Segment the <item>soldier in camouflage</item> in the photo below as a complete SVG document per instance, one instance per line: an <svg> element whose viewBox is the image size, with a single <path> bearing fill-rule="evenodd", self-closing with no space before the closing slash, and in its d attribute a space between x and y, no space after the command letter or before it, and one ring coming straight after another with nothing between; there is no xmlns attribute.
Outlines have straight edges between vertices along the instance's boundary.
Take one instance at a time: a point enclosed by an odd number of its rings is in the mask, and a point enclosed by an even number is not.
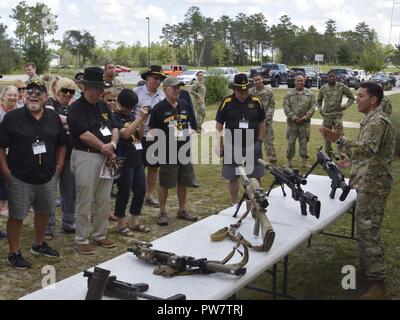
<svg viewBox="0 0 400 320"><path fill-rule="evenodd" d="M283 104L284 111L287 118L287 135L288 145L287 154L288 166L292 168L292 160L295 154L295 146L297 138L299 139L300 155L303 161L303 167L309 167L308 161L307 146L310 136L310 130L311 118L315 111L315 98L313 94L310 90L304 88L305 80L302 75L298 75L295 80L295 89L290 89L284 97Z"/></svg>
<svg viewBox="0 0 400 320"><path fill-rule="evenodd" d="M336 81L336 76L334 72L330 72L328 75L328 83L322 86L320 90L317 102L317 106L323 118L323 122L322 126L325 128L334 129L339 132L343 133L343 121L342 123L343 111L345 110L353 104L355 100L353 95L348 87L344 84ZM331 142L325 140L325 150L330 156L332 153L332 149ZM348 100L346 104L342 106L342 102L343 96L347 96Z"/></svg>
<svg viewBox="0 0 400 320"><path fill-rule="evenodd" d="M388 116L390 118L392 111L392 106L391 101L389 97L384 95L384 96L381 102L380 107L381 108L383 112L385 112ZM384 89L384 85L382 84L380 84L382 88L383 89Z"/></svg>
<svg viewBox="0 0 400 320"><path fill-rule="evenodd" d="M272 164L276 164L277 160L276 151L273 143L274 139L273 120L275 109L275 98L271 90L264 86L262 75L258 73L253 76L254 87L250 89L250 94L257 97L261 101L266 114L265 125L266 123L266 134L264 144L269 161Z"/></svg>
<svg viewBox="0 0 400 320"><path fill-rule="evenodd" d="M381 236L380 231L382 224L386 202L393 183L393 169L392 164L394 160L395 142L395 131L388 117L381 109L379 105L383 96L383 91L379 85L367 82L362 84L357 93L357 99L358 111L364 113L365 117L362 121L358 140L349 140L339 132L324 128L320 130L324 138L332 142L337 141L339 151L343 152L351 159L351 168L350 185L357 190L356 209L355 213L357 226L358 242L361 258L361 266L368 279L373 282L368 292L360 297L360 299L384 299L387 295L384 281L385 277L384 252L381 242Z"/></svg>
<svg viewBox="0 0 400 320"><path fill-rule="evenodd" d="M205 102L206 87L205 87L203 79L204 79L204 72L200 71L199 70L196 74L197 79L194 83L191 93L196 114L197 124L197 132L201 133L202 129L202 125L204 121L206 115Z"/></svg>

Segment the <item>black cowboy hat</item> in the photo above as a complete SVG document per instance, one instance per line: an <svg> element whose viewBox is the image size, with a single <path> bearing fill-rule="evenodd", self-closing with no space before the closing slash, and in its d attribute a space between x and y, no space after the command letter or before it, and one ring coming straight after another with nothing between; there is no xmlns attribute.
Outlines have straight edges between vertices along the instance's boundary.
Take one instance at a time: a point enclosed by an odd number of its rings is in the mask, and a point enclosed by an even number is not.
<svg viewBox="0 0 400 320"><path fill-rule="evenodd" d="M230 89L237 89L243 91L247 90L254 86L254 84L250 83L246 74L242 73L240 73L235 75L233 83L230 83L229 86Z"/></svg>
<svg viewBox="0 0 400 320"><path fill-rule="evenodd" d="M103 88L103 89L112 87L111 86L111 84L106 81L105 77L104 72L101 68L97 67L89 67L84 70L84 74L83 79L78 82L87 87Z"/></svg>
<svg viewBox="0 0 400 320"><path fill-rule="evenodd" d="M141 74L141 78L144 80L147 80L147 76L150 74L158 75L161 77L161 81L168 77L164 75L163 71L161 66L153 65L147 70L147 71Z"/></svg>

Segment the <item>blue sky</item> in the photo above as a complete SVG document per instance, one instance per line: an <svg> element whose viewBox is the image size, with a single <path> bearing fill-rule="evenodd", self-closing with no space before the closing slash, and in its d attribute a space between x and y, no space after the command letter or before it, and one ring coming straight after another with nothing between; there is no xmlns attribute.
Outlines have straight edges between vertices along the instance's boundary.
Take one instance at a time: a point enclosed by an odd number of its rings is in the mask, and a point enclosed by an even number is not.
<svg viewBox="0 0 400 320"><path fill-rule="evenodd" d="M387 43L389 39L390 23L393 0L374 0L370 1L360 0L353 1L345 0L288 0L284 1L270 0L179 0L175 1L161 0L156 1L132 0L25 0L30 4L41 2L46 3L58 17L57 22L59 29L54 38L61 39L64 32L71 29L85 29L94 35L99 44L106 40L110 40L116 42L123 41L129 44L139 41L147 45L147 21L144 17L150 17L151 41L159 41L162 27L167 23L173 24L183 20L184 15L190 6L195 5L199 6L203 14L210 17L217 18L224 14L234 17L239 11L248 14L261 12L266 16L270 24L276 23L282 15L286 14L290 16L295 24L307 27L313 25L322 33L324 29L324 22L331 18L337 21L338 31L353 29L358 22L365 21L377 31L381 42ZM15 22L10 19L11 9L20 1L12 0L0 0L0 22L8 26L7 32L12 35L15 28ZM393 29L392 43L400 43L400 27ZM395 22L400 25L400 4L395 11Z"/></svg>

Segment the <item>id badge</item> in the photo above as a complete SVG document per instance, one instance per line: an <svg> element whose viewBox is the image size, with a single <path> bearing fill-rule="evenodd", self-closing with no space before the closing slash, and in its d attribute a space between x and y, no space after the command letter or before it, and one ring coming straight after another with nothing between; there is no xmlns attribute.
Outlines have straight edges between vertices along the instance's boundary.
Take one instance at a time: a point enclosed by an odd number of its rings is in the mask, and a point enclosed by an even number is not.
<svg viewBox="0 0 400 320"><path fill-rule="evenodd" d="M242 129L249 129L249 122L244 120L241 120L239 123L239 128Z"/></svg>
<svg viewBox="0 0 400 320"><path fill-rule="evenodd" d="M177 121L175 120L171 121L170 121L168 125L170 127L176 128L177 126Z"/></svg>
<svg viewBox="0 0 400 320"><path fill-rule="evenodd" d="M136 150L143 150L143 147L141 143L135 143L134 145Z"/></svg>
<svg viewBox="0 0 400 320"><path fill-rule="evenodd" d="M110 136L111 136L112 133L111 132L108 127L104 127L100 129L101 134L105 137Z"/></svg>
<svg viewBox="0 0 400 320"><path fill-rule="evenodd" d="M43 141L41 141L32 144L33 154L36 155L43 154L47 152L45 144Z"/></svg>

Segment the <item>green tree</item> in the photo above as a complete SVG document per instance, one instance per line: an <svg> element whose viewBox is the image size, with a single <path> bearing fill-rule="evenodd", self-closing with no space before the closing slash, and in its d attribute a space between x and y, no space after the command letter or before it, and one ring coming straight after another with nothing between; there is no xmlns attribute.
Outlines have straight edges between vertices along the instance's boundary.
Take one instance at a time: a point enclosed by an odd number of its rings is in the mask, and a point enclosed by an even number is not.
<svg viewBox="0 0 400 320"><path fill-rule="evenodd" d="M84 30L82 32L78 30L69 30L64 33L63 38L62 46L68 49L72 53L77 56L77 63L78 67L85 63L90 57L91 59L93 49L96 47L96 41L93 35L91 35L88 31Z"/></svg>
<svg viewBox="0 0 400 320"><path fill-rule="evenodd" d="M7 73L13 71L16 67L19 61L19 58L17 53L13 47L12 42L7 36L6 31L6 27L2 24L0 22L0 53L1 51L0 58L0 74L3 73Z"/></svg>
<svg viewBox="0 0 400 320"><path fill-rule="evenodd" d="M51 10L44 3L37 3L33 6L29 6L25 1L22 1L13 9L10 18L16 20L16 28L15 33L19 41L26 60L35 62L37 66L38 72L44 71L47 67L49 59L49 55L48 42L46 41L46 37L55 33L58 28L55 21L56 16L52 15Z"/></svg>
<svg viewBox="0 0 400 320"><path fill-rule="evenodd" d="M213 43L212 52L214 58L218 65L219 66L223 66L226 58L226 50L225 45L223 42L219 41Z"/></svg>
<svg viewBox="0 0 400 320"><path fill-rule="evenodd" d="M384 69L387 65L386 61L388 56L388 52L383 47L381 44L373 43L366 46L360 57L360 61L359 65L365 70L371 73L375 73Z"/></svg>

